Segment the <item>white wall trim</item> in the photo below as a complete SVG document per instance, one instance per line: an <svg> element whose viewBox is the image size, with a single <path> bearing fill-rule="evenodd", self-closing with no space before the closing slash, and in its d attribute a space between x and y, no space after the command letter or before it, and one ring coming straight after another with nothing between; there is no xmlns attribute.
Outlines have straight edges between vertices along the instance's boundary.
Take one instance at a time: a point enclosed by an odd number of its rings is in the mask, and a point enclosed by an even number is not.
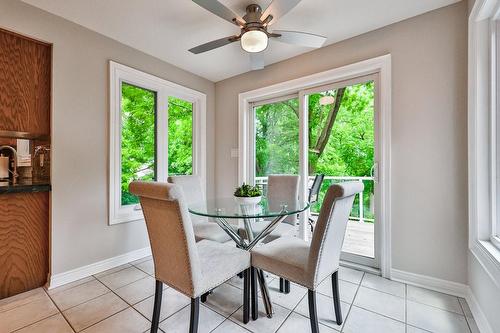
<svg viewBox="0 0 500 333"><path fill-rule="evenodd" d="M392 280L402 282L407 284L424 288L447 294L448 294L464 298L467 296L469 287L465 284L455 282L424 275L414 273L395 269L392 269L391 278Z"/></svg>
<svg viewBox="0 0 500 333"><path fill-rule="evenodd" d="M381 163L380 171L382 201L381 206L380 248L380 267L382 276L390 278L392 263L391 250L391 141L392 87L391 54L385 55L322 72L283 82L239 94L239 134L238 141L239 149L238 172L238 183L247 182L250 174L249 165L250 158L248 149L249 145L249 125L250 103L260 100L273 98L297 93L302 90L336 82L349 80L354 78L378 73L380 84L379 94L380 102Z"/></svg>
<svg viewBox="0 0 500 333"><path fill-rule="evenodd" d="M110 258L88 265L84 266L65 272L53 275L50 278L48 289L52 289L101 272L151 255L151 251L150 247L139 249L114 257Z"/></svg>
<svg viewBox="0 0 500 333"><path fill-rule="evenodd" d="M476 299L468 285L432 277L394 269L392 269L392 280L427 289L459 297L466 299L467 303L470 308L475 321L481 333L494 333L488 322Z"/></svg>
<svg viewBox="0 0 500 333"><path fill-rule="evenodd" d="M465 298L478 328L480 333L494 333L494 332L487 319L480 306L471 289L467 286L467 294Z"/></svg>

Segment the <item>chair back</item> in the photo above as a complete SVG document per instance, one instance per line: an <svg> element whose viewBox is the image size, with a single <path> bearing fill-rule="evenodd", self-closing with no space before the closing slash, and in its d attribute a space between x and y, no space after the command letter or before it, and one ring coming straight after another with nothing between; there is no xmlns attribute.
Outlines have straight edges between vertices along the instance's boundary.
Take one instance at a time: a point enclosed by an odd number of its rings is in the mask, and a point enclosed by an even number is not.
<svg viewBox="0 0 500 333"><path fill-rule="evenodd" d="M268 183L267 196L270 210L279 210L282 204L287 203L288 207L288 210L293 210L298 206L299 184L300 177L296 175L268 175ZM293 225L297 224L297 216L295 214L287 217L283 222Z"/></svg>
<svg viewBox="0 0 500 333"><path fill-rule="evenodd" d="M350 213L352 209L354 199L356 194L363 191L364 186L362 182L347 182L331 185L326 193L313 234L311 243L307 270L311 285L315 286L326 277L332 274L339 268L339 261L345 234Z"/></svg>
<svg viewBox="0 0 500 333"><path fill-rule="evenodd" d="M178 185L166 183L134 181L129 186L130 192L139 197L147 227L154 262L156 279L188 295L193 295L194 291L201 282L201 269L193 229L190 218L182 191Z"/></svg>
<svg viewBox="0 0 500 333"><path fill-rule="evenodd" d="M309 191L309 196L308 201L310 204L314 203L318 201L318 197L321 186L324 179L325 174L317 174L314 179L313 183Z"/></svg>
<svg viewBox="0 0 500 333"><path fill-rule="evenodd" d="M184 175L180 176L172 176L168 177L168 182L175 184L181 187L184 194L185 201L188 206L195 204L200 204L206 206L206 202L204 192L202 188L202 183L200 177L196 175ZM203 223L209 220L205 217L199 216L195 216L191 215L192 223L195 224Z"/></svg>

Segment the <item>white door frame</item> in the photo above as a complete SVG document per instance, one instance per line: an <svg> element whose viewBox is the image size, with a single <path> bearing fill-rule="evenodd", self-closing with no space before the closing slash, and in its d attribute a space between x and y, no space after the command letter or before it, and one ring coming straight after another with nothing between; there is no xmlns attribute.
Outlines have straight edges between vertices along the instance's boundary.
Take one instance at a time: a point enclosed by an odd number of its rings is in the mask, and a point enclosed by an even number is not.
<svg viewBox="0 0 500 333"><path fill-rule="evenodd" d="M378 171L378 165L381 158L380 143L380 114L379 110L380 106L379 90L380 82L378 73L361 76L312 88L301 90L299 94L299 100L304 101L306 106L308 105L307 99L309 95L326 91L354 85L371 81L374 82L374 158L374 165ZM352 253L342 252L341 260L357 265L372 267L376 269L380 267L380 249L381 225L375 222L374 234L375 232L374 254L374 258L366 257ZM375 186L375 204L376 210L375 221L381 221L380 210L381 204L380 200L381 196L377 174L374 178ZM306 149L305 155L301 155L301 170L300 178L307 179L309 174L308 165L308 155ZM300 228L302 239L306 234L305 228ZM302 197L307 197L308 189L303 189ZM308 133L310 127L305 123L304 133ZM301 116L306 115L309 110L302 109ZM308 117L305 117L304 122L307 122Z"/></svg>
<svg viewBox="0 0 500 333"><path fill-rule="evenodd" d="M379 77L379 107L380 135L379 139L380 149L379 174L378 174L380 190L380 224L378 237L379 241L380 267L382 276L390 279L391 263L391 184L390 180L391 158L391 55L389 54L330 70L287 81L239 94L239 146L238 179L239 183L251 181L250 177L252 173L250 169L253 164L250 151L251 133L252 114L251 103L256 101L294 94L306 89L377 73ZM299 154L301 163L307 160L307 147L303 147L305 141L299 138L301 145ZM307 133L307 119L303 119L302 112L299 121L300 133ZM301 194L306 193L307 189L307 180L301 177ZM305 216L301 217L301 233L305 236ZM299 109L304 108L303 98L299 98Z"/></svg>

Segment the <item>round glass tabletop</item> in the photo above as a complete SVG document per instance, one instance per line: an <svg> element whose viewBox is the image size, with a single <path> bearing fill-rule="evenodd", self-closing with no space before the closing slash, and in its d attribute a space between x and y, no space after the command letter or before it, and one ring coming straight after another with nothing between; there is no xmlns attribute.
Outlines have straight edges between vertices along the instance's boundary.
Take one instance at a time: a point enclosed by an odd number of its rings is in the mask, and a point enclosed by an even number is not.
<svg viewBox="0 0 500 333"><path fill-rule="evenodd" d="M258 204L240 205L234 197L226 197L224 198L220 198L210 199L206 201L195 203L188 206L189 212L195 215L218 218L267 218L297 214L309 208L309 203L279 201L276 200L272 201L264 197L261 200Z"/></svg>

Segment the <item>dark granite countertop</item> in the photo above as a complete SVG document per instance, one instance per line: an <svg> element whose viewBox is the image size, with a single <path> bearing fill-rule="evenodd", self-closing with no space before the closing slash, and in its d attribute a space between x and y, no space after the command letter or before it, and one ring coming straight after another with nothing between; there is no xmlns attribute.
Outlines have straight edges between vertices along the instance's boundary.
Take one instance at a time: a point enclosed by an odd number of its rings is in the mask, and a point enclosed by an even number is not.
<svg viewBox="0 0 500 333"><path fill-rule="evenodd" d="M46 180L47 181L40 181L26 180L22 179L15 184L0 181L0 194L19 193L42 192L46 192L51 191L50 181Z"/></svg>

